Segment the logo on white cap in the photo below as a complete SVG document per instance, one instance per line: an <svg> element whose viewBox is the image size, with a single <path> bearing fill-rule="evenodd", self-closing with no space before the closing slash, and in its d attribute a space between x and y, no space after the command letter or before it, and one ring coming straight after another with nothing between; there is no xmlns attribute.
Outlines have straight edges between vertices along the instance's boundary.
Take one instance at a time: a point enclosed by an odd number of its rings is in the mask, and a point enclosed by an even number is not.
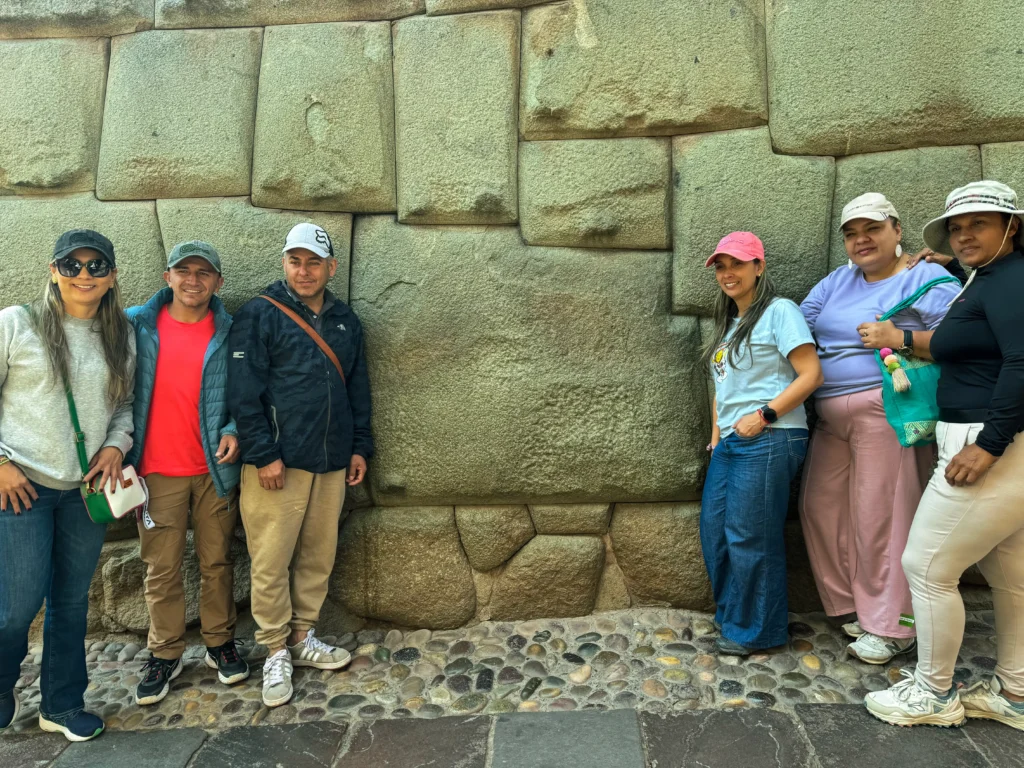
<svg viewBox="0 0 1024 768"><path fill-rule="evenodd" d="M287 253L291 250L300 248L308 250L325 259L334 257L333 245L329 236L323 228L308 222L304 222L295 226L289 231L283 251Z"/></svg>

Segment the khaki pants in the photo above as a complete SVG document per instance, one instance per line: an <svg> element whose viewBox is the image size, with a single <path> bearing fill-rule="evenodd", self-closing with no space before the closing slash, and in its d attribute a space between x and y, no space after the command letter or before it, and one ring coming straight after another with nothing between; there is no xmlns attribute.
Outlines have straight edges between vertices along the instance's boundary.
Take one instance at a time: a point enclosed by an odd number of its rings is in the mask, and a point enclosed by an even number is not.
<svg viewBox="0 0 1024 768"><path fill-rule="evenodd" d="M267 491L259 485L258 470L254 465L242 465L240 508L251 560L251 611L259 627L255 638L257 642L272 648L285 645L290 632L306 630L315 626L328 589L328 581L335 562L339 525L345 493L345 469L319 475L288 467L286 471L283 489Z"/></svg>
<svg viewBox="0 0 1024 768"><path fill-rule="evenodd" d="M902 562L912 593L918 641L917 680L942 693L952 687L952 678L965 627L965 610L958 588L959 577L976 561L991 587L994 606L998 657L995 670L1008 692L1024 696L1024 436L1019 435L990 469L973 486L951 487L943 476L948 463L964 446L974 442L983 425L938 422L937 435L939 462L917 510Z"/></svg>
<svg viewBox="0 0 1024 768"><path fill-rule="evenodd" d="M150 496L148 511L154 526L151 530L139 523L141 557L147 565L145 596L150 615L148 646L155 657L169 660L180 658L185 648L186 611L182 569L190 508L195 547L201 572L200 617L203 640L208 647L219 646L233 639L236 620L236 611L233 596L233 561L229 550L238 515L234 492L226 498L218 497L212 478L207 474L185 477L169 477L153 473L145 477Z"/></svg>

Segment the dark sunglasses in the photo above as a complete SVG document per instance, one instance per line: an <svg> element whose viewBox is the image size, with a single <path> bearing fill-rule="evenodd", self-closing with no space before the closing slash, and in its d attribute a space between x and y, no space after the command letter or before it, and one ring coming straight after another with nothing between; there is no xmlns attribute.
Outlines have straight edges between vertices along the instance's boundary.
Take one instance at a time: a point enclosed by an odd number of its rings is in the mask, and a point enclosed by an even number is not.
<svg viewBox="0 0 1024 768"><path fill-rule="evenodd" d="M70 278L77 277L81 272L83 265L87 270L89 275L96 278L106 277L110 274L111 266L109 262L104 258L93 259L84 264L76 259L69 257L64 257L55 262L58 272L65 277Z"/></svg>

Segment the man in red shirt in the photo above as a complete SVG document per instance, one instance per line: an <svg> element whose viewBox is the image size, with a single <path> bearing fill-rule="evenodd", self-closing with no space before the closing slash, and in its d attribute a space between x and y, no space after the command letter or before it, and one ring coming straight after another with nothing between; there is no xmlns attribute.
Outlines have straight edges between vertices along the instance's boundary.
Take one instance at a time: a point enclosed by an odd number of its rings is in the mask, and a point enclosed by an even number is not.
<svg viewBox="0 0 1024 768"><path fill-rule="evenodd" d="M136 332L137 356L134 409L135 441L127 459L147 481L151 501L139 524L142 560L148 564L145 593L151 621L148 644L153 655L145 667L134 698L139 705L158 703L166 696L171 680L180 674L185 643L185 600L182 572L190 509L195 548L201 571L200 616L202 633L207 649L205 661L226 685L248 678L248 665L238 654L234 641L236 613L233 591L233 562L230 550L238 514L239 450L235 427L227 408L227 339L232 320L216 294L223 284L219 254L210 244L193 240L173 247L164 277L168 285L142 306L127 310Z"/></svg>

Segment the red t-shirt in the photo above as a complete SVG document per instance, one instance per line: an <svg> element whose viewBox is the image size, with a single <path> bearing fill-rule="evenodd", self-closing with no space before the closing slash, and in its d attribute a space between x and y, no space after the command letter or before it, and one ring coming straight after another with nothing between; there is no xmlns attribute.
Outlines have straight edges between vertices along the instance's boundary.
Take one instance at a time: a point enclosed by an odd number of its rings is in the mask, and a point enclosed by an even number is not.
<svg viewBox="0 0 1024 768"><path fill-rule="evenodd" d="M215 331L213 312L208 312L204 319L196 323L182 323L172 318L165 305L158 314L157 323L159 346L155 378L139 471L140 476L154 473L174 477L201 475L209 472L203 448L200 429L199 406L204 356Z"/></svg>

